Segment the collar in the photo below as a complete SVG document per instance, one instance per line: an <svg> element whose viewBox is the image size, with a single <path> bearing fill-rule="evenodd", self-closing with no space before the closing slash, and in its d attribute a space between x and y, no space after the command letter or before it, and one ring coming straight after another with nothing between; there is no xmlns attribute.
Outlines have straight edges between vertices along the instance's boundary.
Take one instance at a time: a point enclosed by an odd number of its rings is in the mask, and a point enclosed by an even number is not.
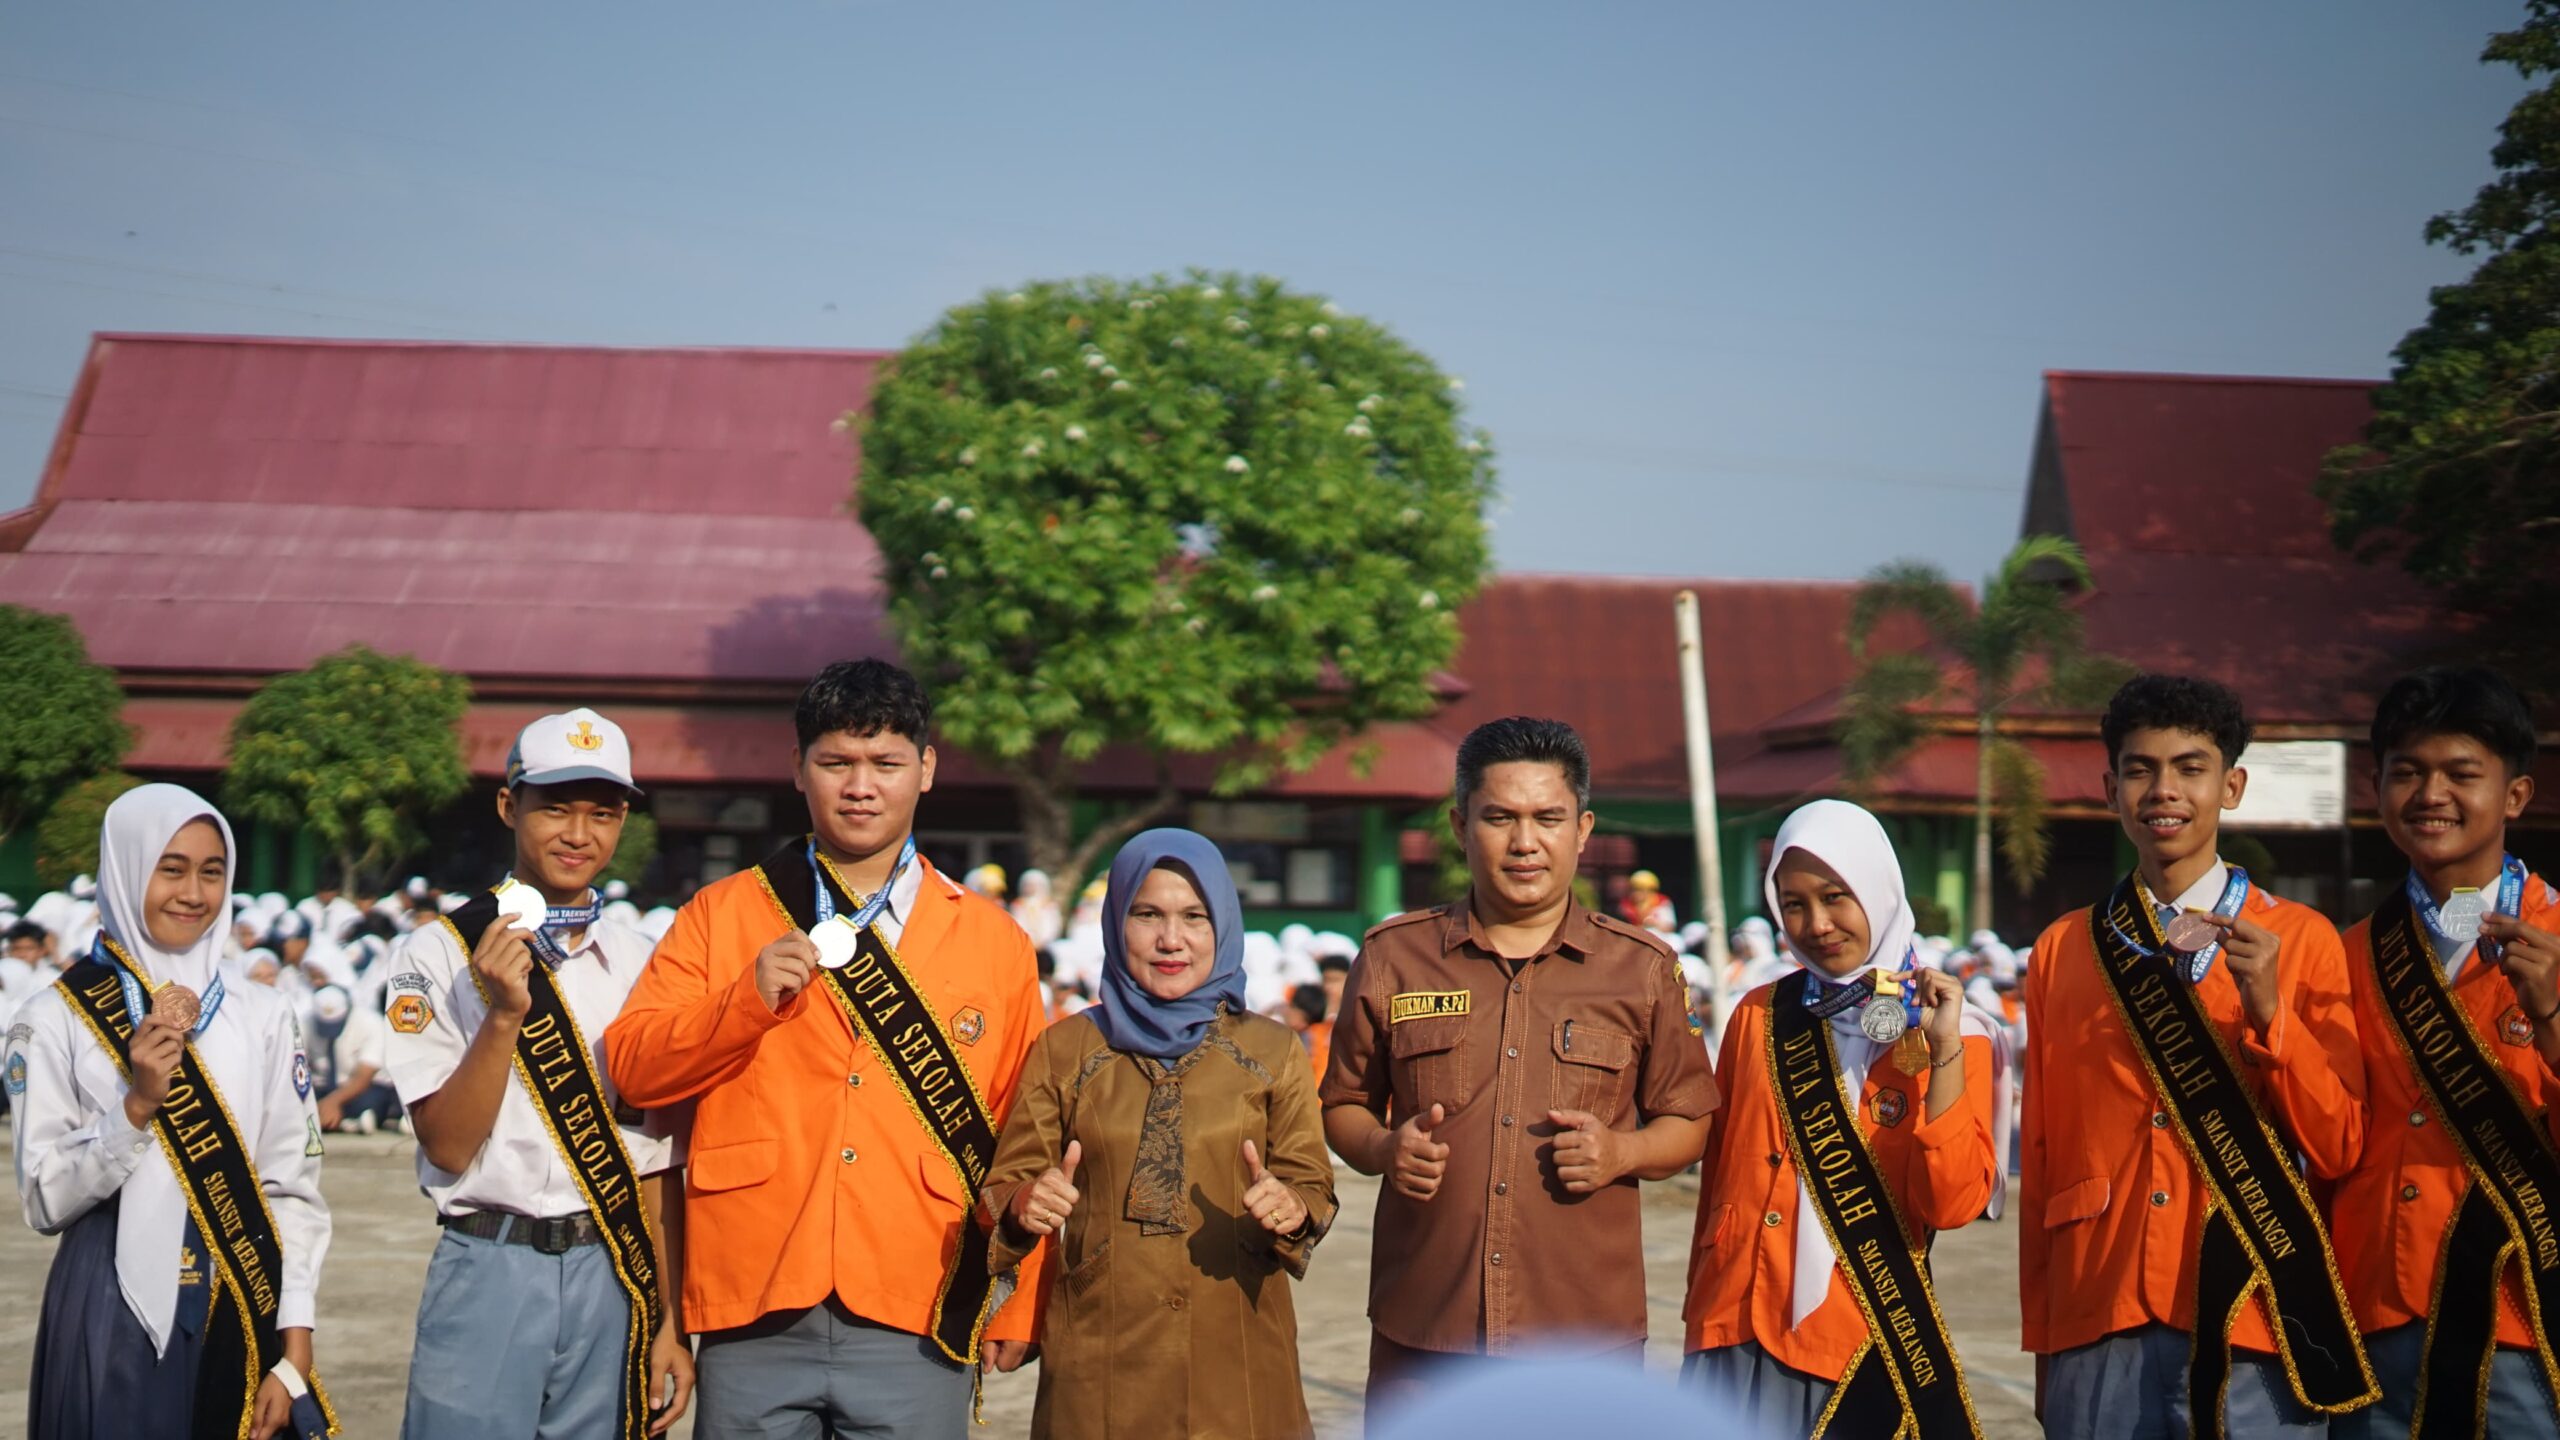
<svg viewBox="0 0 2560 1440"><path fill-rule="evenodd" d="M2185 891L2173 899L2154 896L2155 900L2181 911L2192 910L2212 910L2221 900L2229 875L2229 865L2218 858L2210 869Z"/></svg>
<svg viewBox="0 0 2560 1440"><path fill-rule="evenodd" d="M1578 961L1587 958L1596 948L1602 932L1590 912L1576 899L1571 899L1554 931L1530 960L1539 960L1562 950ZM1471 893L1448 907L1442 929L1442 952L1446 954L1468 945L1488 957L1501 958L1501 952L1489 940L1474 910Z"/></svg>

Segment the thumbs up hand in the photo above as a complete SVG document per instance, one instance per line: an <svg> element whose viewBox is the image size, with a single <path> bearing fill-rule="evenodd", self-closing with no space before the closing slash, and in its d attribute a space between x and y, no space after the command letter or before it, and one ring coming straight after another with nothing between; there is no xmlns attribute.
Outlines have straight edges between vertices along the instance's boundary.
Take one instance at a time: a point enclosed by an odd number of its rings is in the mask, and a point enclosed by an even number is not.
<svg viewBox="0 0 2560 1440"><path fill-rule="evenodd" d="M1446 1118L1445 1108L1436 1102L1426 1110L1408 1117L1389 1134L1393 1149L1387 1165L1381 1167L1395 1190L1418 1203L1432 1200L1443 1177L1450 1148L1432 1139L1433 1132Z"/></svg>
<svg viewBox="0 0 2560 1440"><path fill-rule="evenodd" d="M1548 1120L1559 1128L1551 1151L1559 1180L1568 1193L1579 1194L1592 1193L1615 1181L1626 1171L1620 1155L1620 1137L1594 1115L1584 1111L1558 1110L1549 1112Z"/></svg>
<svg viewBox="0 0 2560 1440"><path fill-rule="evenodd" d="M1055 1233L1066 1221L1081 1197L1071 1178L1081 1163L1081 1141L1069 1141L1061 1165L1049 1167L1030 1184L1017 1188L1008 1206L1008 1217L1017 1228L1031 1235L1044 1237Z"/></svg>
<svg viewBox="0 0 2560 1440"><path fill-rule="evenodd" d="M1242 1198L1243 1208L1269 1232L1277 1237L1296 1234L1308 1221L1308 1210L1294 1190L1271 1175L1263 1165L1254 1142L1248 1139L1241 1146L1249 1185Z"/></svg>

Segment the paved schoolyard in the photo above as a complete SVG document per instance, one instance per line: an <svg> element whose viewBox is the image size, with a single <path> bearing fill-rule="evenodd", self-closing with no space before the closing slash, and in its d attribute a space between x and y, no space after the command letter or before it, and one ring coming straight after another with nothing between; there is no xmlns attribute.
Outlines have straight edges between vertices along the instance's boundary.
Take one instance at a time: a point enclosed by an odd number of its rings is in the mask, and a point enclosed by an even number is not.
<svg viewBox="0 0 2560 1440"><path fill-rule="evenodd" d="M335 1212L335 1236L323 1278L316 1352L350 1438L373 1440L396 1436L414 1316L427 1256L436 1237L429 1207L415 1187L408 1140L393 1136L332 1136L323 1182ZM2033 1365L2016 1351L2015 1230L2007 1223L1979 1223L1940 1240L1937 1273L1962 1280L1941 1285L1941 1301L1956 1332L1986 1434L1996 1440L2037 1435L2029 1411ZM1300 1290L1301 1358L1310 1408L1325 1435L1353 1433L1366 1366L1365 1287L1375 1181L1343 1172L1343 1214ZM0 1293L16 1300L0 1311L0 1439L25 1435L26 1381L43 1281L54 1243L11 1219L0 1225ZM1676 1369L1693 1183L1684 1179L1647 1187L1646 1228L1652 1319L1651 1366L1667 1373ZM1036 1383L1028 1370L989 1382L986 1407L990 1440L1026 1435Z"/></svg>

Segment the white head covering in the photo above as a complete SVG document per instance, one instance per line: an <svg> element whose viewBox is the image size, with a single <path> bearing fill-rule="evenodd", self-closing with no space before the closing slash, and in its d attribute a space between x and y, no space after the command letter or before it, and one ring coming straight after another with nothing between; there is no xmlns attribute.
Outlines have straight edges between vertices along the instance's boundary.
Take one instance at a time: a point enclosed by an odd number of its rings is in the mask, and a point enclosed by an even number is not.
<svg viewBox="0 0 2560 1440"><path fill-rule="evenodd" d="M1793 957L1822 984L1842 984L1882 967L1898 967L1912 947L1914 928L1899 862L1879 821L1863 808L1843 801L1819 800L1799 808L1784 822L1772 845L1770 863L1764 879L1764 900L1769 915L1782 915L1775 879L1789 852L1799 851L1822 862L1837 874L1867 915L1870 939L1862 965L1849 975L1829 975L1800 954ZM1825 1301L1836 1256L1814 1210L1809 1188L1799 1181L1791 1321L1798 1326ZM1855 1006L1831 1018L1834 1046L1848 1095L1857 1097L1879 1047L1859 1030Z"/></svg>
<svg viewBox="0 0 2560 1440"><path fill-rule="evenodd" d="M145 902L152 876L172 839L195 819L209 819L218 829L227 859L237 855L228 823L210 803L182 786L148 783L119 796L105 811L100 846L102 928L145 970L154 986L176 982L202 994L210 984L223 951L230 879L229 866L202 936L183 950L167 950L150 936ZM189 1211L173 1170L165 1164L148 1161L135 1167L121 1188L117 1224L117 1269L122 1297L163 1352L173 1328L181 1244Z"/></svg>

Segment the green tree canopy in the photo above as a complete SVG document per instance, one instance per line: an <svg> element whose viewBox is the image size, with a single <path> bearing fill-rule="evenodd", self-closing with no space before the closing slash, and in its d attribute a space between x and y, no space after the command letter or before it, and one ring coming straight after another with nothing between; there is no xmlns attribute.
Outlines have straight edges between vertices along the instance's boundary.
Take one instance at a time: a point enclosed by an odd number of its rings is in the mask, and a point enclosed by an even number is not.
<svg viewBox="0 0 2560 1440"><path fill-rule="evenodd" d="M115 799L146 782L123 771L109 771L78 782L65 791L37 824L35 870L39 882L52 889L66 888L76 876L97 872L105 811Z"/></svg>
<svg viewBox="0 0 2560 1440"><path fill-rule="evenodd" d="M2560 233L2560 101L2548 79L2560 70L2560 0L2529 0L2524 25L2491 38L2482 62L2510 65L2536 86L2509 112L2491 155L2499 172L2466 207L2430 219L2426 239L2482 260L2467 280L2433 289L2429 316L2397 346L2391 381L2375 391L2375 413L2362 442L2331 453L2321 483L2336 542L2367 561L2396 561L2487 621L2486 649L2538 689L2560 692L2560 654L2549 645L2550 621L2560 613L2560 567L2551 557L2560 536Z"/></svg>
<svg viewBox="0 0 2560 1440"><path fill-rule="evenodd" d="M1073 845L1070 817L1080 768L1107 746L1222 756L1221 787L1233 790L1306 765L1372 721L1427 715L1437 704L1432 681L1459 641L1453 612L1479 589L1488 563L1482 511L1494 485L1484 436L1464 425L1455 382L1381 326L1268 279L1195 272L1185 279L1040 283L955 308L884 370L864 422L859 514L882 548L904 658L932 685L941 732L1013 779L1034 863L1070 892L1112 843L1179 806L1172 786Z"/></svg>
<svg viewBox="0 0 2560 1440"><path fill-rule="evenodd" d="M224 802L232 817L310 829L338 860L341 888L355 893L361 877L415 854L423 845L422 820L463 793L469 784L458 731L470 694L465 679L410 658L385 656L359 645L325 657L304 671L278 676L256 692L234 722Z"/></svg>
<svg viewBox="0 0 2560 1440"><path fill-rule="evenodd" d="M81 636L66 617L0 604L0 838L47 811L73 784L117 766L131 745L131 733L121 720L123 694L112 671L89 661Z"/></svg>
<svg viewBox="0 0 2560 1440"><path fill-rule="evenodd" d="M2061 710L2095 708L2131 673L2123 662L2087 652L2072 595L2094 583L2085 559L2074 543L2052 536L2023 537L1983 586L1979 605L1971 605L1941 569L1919 561L1893 561L1872 572L1854 597L1847 636L1858 665L1845 698L1838 734L1851 787L1862 789L1899 763L1932 731L1928 709L1960 703L1969 713L1978 753L1975 844L1970 903L1973 927L1990 926L1993 831L2022 891L2042 875L2050 851L2045 770L2030 748L1998 731L1999 717L2022 702ZM1866 648L1888 616L1915 618L1934 644L1927 649L1869 656ZM1963 668L1951 677L1948 659Z"/></svg>
<svg viewBox="0 0 2560 1440"><path fill-rule="evenodd" d="M652 815L635 807L627 812L612 861L598 874L597 882L600 886L617 880L636 888L648 866L659 851L658 827Z"/></svg>

